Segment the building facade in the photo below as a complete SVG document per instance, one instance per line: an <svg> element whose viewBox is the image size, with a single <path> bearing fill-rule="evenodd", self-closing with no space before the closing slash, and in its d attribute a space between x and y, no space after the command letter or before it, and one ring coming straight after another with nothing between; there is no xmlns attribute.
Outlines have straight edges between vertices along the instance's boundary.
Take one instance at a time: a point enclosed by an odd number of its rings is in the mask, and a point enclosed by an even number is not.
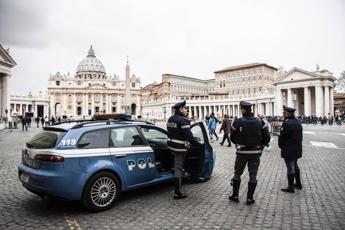
<svg viewBox="0 0 345 230"><path fill-rule="evenodd" d="M311 72L297 68L293 68L285 74L280 77L274 84L276 87L276 99L275 97L277 114L281 114L283 105L296 108L296 114L308 116L315 115L318 117L323 116L334 115L334 94L335 80L336 80L328 70L324 70Z"/></svg>
<svg viewBox="0 0 345 230"><path fill-rule="evenodd" d="M95 52L91 46L86 57L79 63L75 76L70 76L69 73L63 75L58 72L54 75L50 75L48 85L48 91L50 106L50 114L53 116L60 116L68 118L81 118L90 117L99 113L120 113L129 112L133 114L140 114L141 86L140 78L134 75L130 76L130 67L128 61L126 67L125 80L120 80L120 77L116 75L112 76L107 75L104 65L100 60L96 58Z"/></svg>
<svg viewBox="0 0 345 230"><path fill-rule="evenodd" d="M33 95L30 91L29 94L25 96L21 95L11 95L10 98L10 110L12 114L16 114L19 116L24 116L28 114L33 117L44 117L49 115L49 104L48 95L41 92L40 91L38 95Z"/></svg>
<svg viewBox="0 0 345 230"><path fill-rule="evenodd" d="M240 109L239 104L242 99L253 103L253 111L255 115L272 116L282 116L282 105L287 105L297 108L296 115L311 115L324 116L330 114L334 114L334 108L333 91L335 84L335 79L330 72L326 70L311 72L296 68L286 72L269 65L262 63L254 63L230 67L216 71L214 79L205 80L169 74L163 75L161 84L154 83L144 87L142 94L142 106L143 116L150 119L163 120L170 116L173 112L172 106L177 102L183 100L187 100L190 116L194 116L200 120L212 112L220 116L228 114L234 117L240 116Z"/></svg>
<svg viewBox="0 0 345 230"><path fill-rule="evenodd" d="M274 115L274 93L275 87L273 84L277 76L277 69L264 63L253 63L244 65L229 67L214 72L215 78L208 80L202 80L194 78L168 74L162 75L162 83L158 84L157 83L151 84L143 89L142 98L142 106L143 116L153 119L161 120L165 120L164 118L169 117L173 112L172 106L178 101L183 100L187 100L187 105L189 108L190 116L194 116L201 120L208 114L213 112L221 116L227 114L234 116L240 116L239 101L246 100L254 104L253 109L256 115Z"/></svg>
<svg viewBox="0 0 345 230"><path fill-rule="evenodd" d="M0 118L4 118L9 116L11 111L10 110L10 98L9 89L11 74L11 70L16 64L16 63L9 54L8 50L4 49L0 43Z"/></svg>

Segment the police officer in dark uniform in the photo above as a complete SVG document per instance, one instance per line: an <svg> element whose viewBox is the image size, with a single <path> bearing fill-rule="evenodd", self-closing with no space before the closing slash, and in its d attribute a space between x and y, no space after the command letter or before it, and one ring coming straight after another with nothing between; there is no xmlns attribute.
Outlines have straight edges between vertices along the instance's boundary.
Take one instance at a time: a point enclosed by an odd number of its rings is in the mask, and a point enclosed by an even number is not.
<svg viewBox="0 0 345 230"><path fill-rule="evenodd" d="M300 170L298 165L297 160L302 157L302 146L303 132L302 134L303 129L300 120L296 119L294 113L296 109L288 107L283 105L283 111L284 121L281 127L280 134L278 140L278 144L281 149L281 156L284 160L287 168L288 188L280 189L285 192L294 193L294 188L302 189L302 186L300 176ZM294 179L296 179L296 184L294 184Z"/></svg>
<svg viewBox="0 0 345 230"><path fill-rule="evenodd" d="M240 105L241 112L243 117L234 120L232 127L231 141L236 145L236 157L234 171L234 177L232 178L233 192L229 199L235 202L239 202L239 198L238 196L241 180L241 176L247 164L248 165L249 177L247 197L247 206L255 203L253 197L257 182L256 178L260 162L260 157L262 153L263 147L268 145L270 141L270 136L267 121L254 117L251 108L252 104L241 100Z"/></svg>
<svg viewBox="0 0 345 230"><path fill-rule="evenodd" d="M175 111L174 115L170 117L167 123L168 137L169 138L168 143L168 148L174 153L175 157L175 186L174 199L182 199L187 197L181 190L182 178L184 170L184 163L187 152L188 145L196 145L194 146L202 145L196 140L195 140L191 131L189 122L187 118L188 112L186 105L186 101L176 103L173 107Z"/></svg>

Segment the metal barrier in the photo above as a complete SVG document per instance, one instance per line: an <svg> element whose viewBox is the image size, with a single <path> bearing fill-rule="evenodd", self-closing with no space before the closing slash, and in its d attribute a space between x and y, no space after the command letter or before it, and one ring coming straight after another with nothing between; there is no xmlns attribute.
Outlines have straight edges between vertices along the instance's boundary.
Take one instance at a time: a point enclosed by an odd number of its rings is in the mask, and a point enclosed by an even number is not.
<svg viewBox="0 0 345 230"><path fill-rule="evenodd" d="M273 121L269 123L271 127L270 131L272 135L279 135L280 133L280 129L282 125L283 122L279 121Z"/></svg>

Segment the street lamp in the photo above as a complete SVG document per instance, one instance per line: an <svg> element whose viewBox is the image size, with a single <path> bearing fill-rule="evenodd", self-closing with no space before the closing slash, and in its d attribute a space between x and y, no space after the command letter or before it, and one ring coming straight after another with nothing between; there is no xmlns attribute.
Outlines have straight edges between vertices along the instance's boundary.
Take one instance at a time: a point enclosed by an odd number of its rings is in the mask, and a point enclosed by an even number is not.
<svg viewBox="0 0 345 230"><path fill-rule="evenodd" d="M166 116L167 110L166 112L166 107L164 105L163 109L164 117L164 121L166 121Z"/></svg>

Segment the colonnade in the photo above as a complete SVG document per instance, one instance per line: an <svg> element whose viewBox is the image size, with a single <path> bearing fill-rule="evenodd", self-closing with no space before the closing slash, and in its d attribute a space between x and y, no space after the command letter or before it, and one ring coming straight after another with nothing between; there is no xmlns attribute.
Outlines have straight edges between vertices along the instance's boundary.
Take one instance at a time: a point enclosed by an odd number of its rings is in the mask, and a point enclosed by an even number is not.
<svg viewBox="0 0 345 230"><path fill-rule="evenodd" d="M334 90L332 86L322 86L318 85L316 86L311 86L284 88L278 88L276 94L276 110L278 114L282 114L282 106L286 105L290 107L296 108L297 115L303 115L308 116L312 115L321 116L334 115Z"/></svg>

